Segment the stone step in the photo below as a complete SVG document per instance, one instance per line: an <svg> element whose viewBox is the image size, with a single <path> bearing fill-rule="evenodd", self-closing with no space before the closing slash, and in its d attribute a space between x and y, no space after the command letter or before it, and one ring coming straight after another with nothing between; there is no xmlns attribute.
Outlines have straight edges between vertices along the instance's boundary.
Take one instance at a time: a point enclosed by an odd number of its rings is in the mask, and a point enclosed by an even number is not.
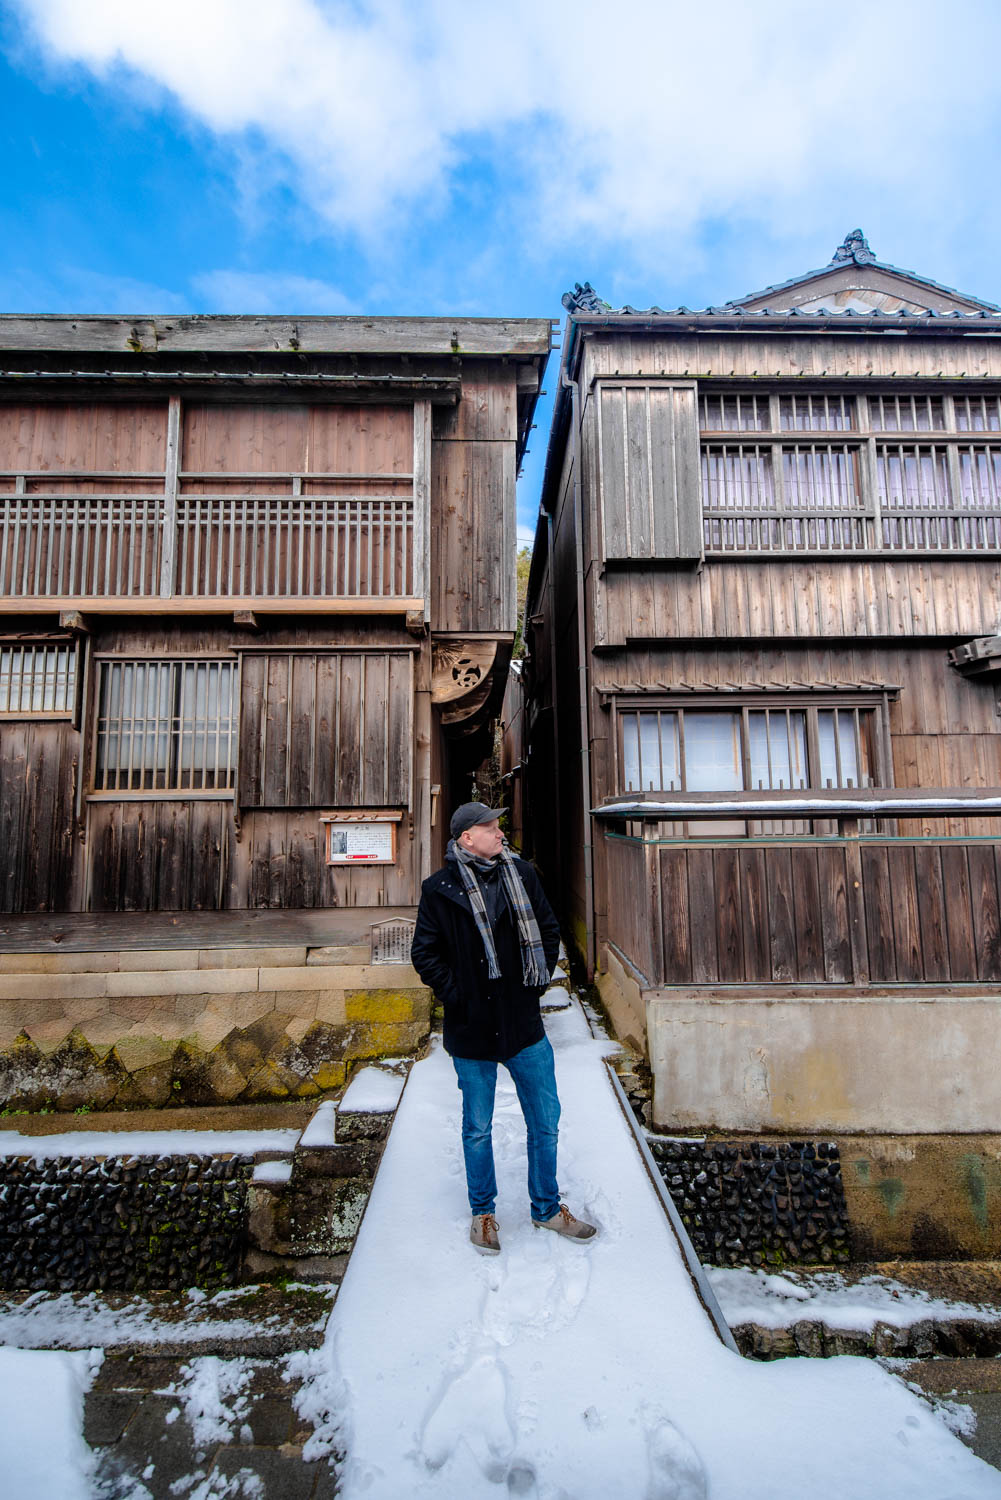
<svg viewBox="0 0 1001 1500"><path fill-rule="evenodd" d="M179 1359L202 1355L272 1358L296 1350L320 1347L338 1287L334 1282L318 1288L252 1284L194 1297L185 1292L161 1292L148 1294L27 1292L0 1294L0 1325L4 1339L22 1348L104 1348L107 1360L151 1357Z"/></svg>

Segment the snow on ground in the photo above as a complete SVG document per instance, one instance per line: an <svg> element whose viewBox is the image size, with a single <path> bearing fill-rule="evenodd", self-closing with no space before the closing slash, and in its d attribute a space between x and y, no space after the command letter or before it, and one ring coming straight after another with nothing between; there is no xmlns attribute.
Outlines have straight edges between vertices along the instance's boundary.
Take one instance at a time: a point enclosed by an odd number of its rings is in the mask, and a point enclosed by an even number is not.
<svg viewBox="0 0 1001 1500"><path fill-rule="evenodd" d="M706 1267L707 1275L729 1326L752 1323L772 1329L789 1327L802 1320L817 1321L834 1330L870 1332L877 1322L905 1328L923 1320L973 1319L980 1321L996 1321L998 1309L939 1298L886 1277L869 1275L851 1284L837 1271L768 1273L761 1270Z"/></svg>
<svg viewBox="0 0 1001 1500"><path fill-rule="evenodd" d="M199 1461L211 1446L229 1442L238 1423L241 1427L241 1442L252 1443L252 1435L245 1419L249 1412L249 1398L245 1391L253 1371L252 1362L241 1358L221 1358L210 1355L194 1358L181 1368L182 1385L168 1394L178 1394L193 1434Z"/></svg>
<svg viewBox="0 0 1001 1500"><path fill-rule="evenodd" d="M399 1075L374 1066L367 1066L354 1075L338 1107L338 1112L375 1113L387 1113L396 1109L405 1080Z"/></svg>
<svg viewBox="0 0 1001 1500"><path fill-rule="evenodd" d="M254 1292L253 1286L241 1286L207 1295L194 1290L187 1295L192 1308L188 1318L173 1312L170 1317L157 1317L154 1303L141 1296L122 1298L117 1306L109 1306L100 1293L59 1293L37 1292L20 1303L0 1307L0 1346L40 1349L75 1349L122 1344L197 1343L209 1336L225 1340L246 1340L265 1333L279 1333L288 1325L278 1313L253 1319L218 1316L218 1309L231 1300L242 1300ZM321 1327L326 1320L326 1312L314 1326ZM206 1318L206 1303L212 1316Z"/></svg>
<svg viewBox="0 0 1001 1500"><path fill-rule="evenodd" d="M38 1496L48 1500L87 1500L92 1495L93 1457L82 1436L83 1400L103 1357L99 1350L84 1350L74 1353L3 1348L0 1352L0 1480L1 1492L12 1500Z"/></svg>
<svg viewBox="0 0 1001 1500"><path fill-rule="evenodd" d="M154 1156L187 1155L212 1156L233 1153L251 1155L258 1151L292 1151L301 1133L296 1129L273 1130L108 1132L79 1131L47 1136L28 1136L14 1131L0 1130L0 1156L28 1157L37 1160L56 1157Z"/></svg>
<svg viewBox="0 0 1001 1500"><path fill-rule="evenodd" d="M560 1186L573 1211L598 1221L603 1233L591 1244L570 1243L531 1226L526 1198L523 1124L508 1074L500 1069L495 1127L502 1254L479 1258L471 1249L459 1130L459 1096L450 1060L439 1046L412 1070L321 1351L290 1362L306 1378L299 1411L318 1427L305 1456L341 1450L340 1500L492 1500L502 1491L539 1500L604 1500L611 1495L647 1500L978 1500L1001 1497L1001 1475L977 1459L900 1380L864 1358L747 1362L721 1345L691 1287L681 1257L604 1071L608 1042L595 1042L578 1005L549 1015L563 1106Z"/></svg>

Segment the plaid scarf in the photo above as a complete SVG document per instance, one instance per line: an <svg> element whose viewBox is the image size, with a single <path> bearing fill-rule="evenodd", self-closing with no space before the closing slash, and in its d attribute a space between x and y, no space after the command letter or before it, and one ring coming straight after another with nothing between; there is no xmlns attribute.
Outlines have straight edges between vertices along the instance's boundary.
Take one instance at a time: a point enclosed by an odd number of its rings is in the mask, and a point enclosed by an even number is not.
<svg viewBox="0 0 1001 1500"><path fill-rule="evenodd" d="M515 918L521 952L523 980L527 987L542 987L548 982L549 974L538 924L522 880L509 849L505 845L497 857L504 894ZM489 978L498 980L501 976L493 934L487 915L485 901L476 873L477 868L485 871L493 867L494 861L486 861L468 851L454 840L450 840L445 856L454 859L486 952Z"/></svg>

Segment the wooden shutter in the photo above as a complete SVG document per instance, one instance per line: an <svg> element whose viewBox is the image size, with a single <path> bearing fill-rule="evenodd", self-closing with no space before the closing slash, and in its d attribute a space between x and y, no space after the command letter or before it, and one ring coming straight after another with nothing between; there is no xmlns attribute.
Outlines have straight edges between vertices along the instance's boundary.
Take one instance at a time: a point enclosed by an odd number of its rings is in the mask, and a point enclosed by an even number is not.
<svg viewBox="0 0 1001 1500"><path fill-rule="evenodd" d="M702 554L702 527L697 403L695 383L601 379L596 382L595 396L598 430L598 471L604 560L698 560Z"/></svg>

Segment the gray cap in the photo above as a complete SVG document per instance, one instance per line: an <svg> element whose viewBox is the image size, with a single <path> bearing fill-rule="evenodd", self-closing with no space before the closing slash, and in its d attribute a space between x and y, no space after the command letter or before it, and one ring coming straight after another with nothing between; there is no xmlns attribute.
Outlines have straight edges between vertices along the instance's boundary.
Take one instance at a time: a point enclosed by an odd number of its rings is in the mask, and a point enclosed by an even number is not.
<svg viewBox="0 0 1001 1500"><path fill-rule="evenodd" d="M479 802L468 802L459 806L452 815L450 826L451 837L457 840L463 832L474 826L491 822L500 818L502 811L492 809Z"/></svg>

